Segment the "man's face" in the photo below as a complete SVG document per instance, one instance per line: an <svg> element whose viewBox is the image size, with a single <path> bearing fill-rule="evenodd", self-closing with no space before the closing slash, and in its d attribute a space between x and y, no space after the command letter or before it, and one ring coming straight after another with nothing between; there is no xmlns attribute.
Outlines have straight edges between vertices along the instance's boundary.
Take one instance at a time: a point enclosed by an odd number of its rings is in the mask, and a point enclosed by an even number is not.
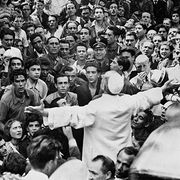
<svg viewBox="0 0 180 180"><path fill-rule="evenodd" d="M3 56L4 58L5 49L4 48L0 48L0 65L2 65L4 60L4 59Z"/></svg>
<svg viewBox="0 0 180 180"><path fill-rule="evenodd" d="M67 43L62 43L61 42L60 47L61 56L64 58L68 57L68 56L70 52L70 45Z"/></svg>
<svg viewBox="0 0 180 180"><path fill-rule="evenodd" d="M15 77L14 78L14 82L13 83L15 90L15 92L20 93L18 94L23 93L24 93L25 89L26 81L25 77L23 75L19 75Z"/></svg>
<svg viewBox="0 0 180 180"><path fill-rule="evenodd" d="M41 65L41 77L46 78L48 75L50 71L49 66L43 65Z"/></svg>
<svg viewBox="0 0 180 180"><path fill-rule="evenodd" d="M103 60L106 54L106 48L104 47L97 47L99 48L95 48L94 51L94 55L95 59L99 60Z"/></svg>
<svg viewBox="0 0 180 180"><path fill-rule="evenodd" d="M24 5L22 8L23 15L24 17L28 17L31 13L31 10L29 5Z"/></svg>
<svg viewBox="0 0 180 180"><path fill-rule="evenodd" d="M59 94L65 95L68 91L69 89L69 82L68 77L64 76L66 77L59 77L57 78L57 82L56 86Z"/></svg>
<svg viewBox="0 0 180 180"><path fill-rule="evenodd" d="M82 42L86 42L90 40L90 35L88 29L82 28L80 32L80 39Z"/></svg>
<svg viewBox="0 0 180 180"><path fill-rule="evenodd" d="M41 13L43 11L44 7L44 3L40 2L36 2L35 9L36 7L37 11Z"/></svg>
<svg viewBox="0 0 180 180"><path fill-rule="evenodd" d="M66 76L67 75L69 79L70 85L73 85L76 77L76 71L74 70L70 71L65 71Z"/></svg>
<svg viewBox="0 0 180 180"><path fill-rule="evenodd" d="M142 12L142 21L147 24L151 23L151 17L149 13L148 12L144 12L143 14Z"/></svg>
<svg viewBox="0 0 180 180"><path fill-rule="evenodd" d="M131 64L134 64L134 56L132 56L130 52L125 51L121 53L121 57L126 58L130 61Z"/></svg>
<svg viewBox="0 0 180 180"><path fill-rule="evenodd" d="M31 26L33 27L28 27L26 31L29 38L32 34L36 33L35 32L35 27Z"/></svg>
<svg viewBox="0 0 180 180"><path fill-rule="evenodd" d="M76 42L73 36L69 35L66 36L66 41L68 41L70 45L70 48L74 46Z"/></svg>
<svg viewBox="0 0 180 180"><path fill-rule="evenodd" d="M71 3L69 4L67 4L67 8L66 13L70 16L71 16L75 15L76 11L75 5Z"/></svg>
<svg viewBox="0 0 180 180"><path fill-rule="evenodd" d="M114 35L112 30L107 29L106 32L106 38L109 45L113 44L116 40L115 36Z"/></svg>
<svg viewBox="0 0 180 180"><path fill-rule="evenodd" d="M132 128L135 129L141 129L145 127L147 117L146 113L142 112L139 112L137 115L133 116L131 123Z"/></svg>
<svg viewBox="0 0 180 180"><path fill-rule="evenodd" d="M158 35L153 37L153 42L155 47L158 47L159 45L162 41L162 37Z"/></svg>
<svg viewBox="0 0 180 180"><path fill-rule="evenodd" d="M0 156L4 158L5 157L7 156L7 149L6 144L3 138L0 142Z"/></svg>
<svg viewBox="0 0 180 180"><path fill-rule="evenodd" d="M21 17L17 17L16 19L15 17L13 24L15 28L21 28L22 27L23 21Z"/></svg>
<svg viewBox="0 0 180 180"><path fill-rule="evenodd" d="M128 47L130 47L134 48L136 43L136 41L133 35L128 36L130 35L126 35L125 40L125 45Z"/></svg>
<svg viewBox="0 0 180 180"><path fill-rule="evenodd" d="M33 38L33 46L37 52L42 53L43 51L43 42L41 38L42 37L37 36L34 40Z"/></svg>
<svg viewBox="0 0 180 180"><path fill-rule="evenodd" d="M30 67L28 71L27 69L27 73L30 79L31 78L32 80L36 80L35 81L39 79L41 73L41 69L40 65L34 65Z"/></svg>
<svg viewBox="0 0 180 180"><path fill-rule="evenodd" d="M166 19L163 21L163 25L169 29L171 26L171 20L170 19Z"/></svg>
<svg viewBox="0 0 180 180"><path fill-rule="evenodd" d="M12 35L7 35L9 34L5 35L4 36L2 40L2 45L6 48L11 48L13 46L14 40Z"/></svg>
<svg viewBox="0 0 180 180"><path fill-rule="evenodd" d="M109 10L111 16L116 16L118 11L118 9L117 4L111 4Z"/></svg>
<svg viewBox="0 0 180 180"><path fill-rule="evenodd" d="M132 162L135 157L134 155L129 155L127 154L122 150L119 154L117 158L116 167L116 177L119 178L127 178L129 173L130 166Z"/></svg>
<svg viewBox="0 0 180 180"><path fill-rule="evenodd" d="M165 28L159 28L158 34L160 34L165 40L167 37L167 32Z"/></svg>
<svg viewBox="0 0 180 180"><path fill-rule="evenodd" d="M103 20L104 17L104 13L102 9L100 8L96 8L95 11L94 15L96 20L99 21Z"/></svg>
<svg viewBox="0 0 180 180"><path fill-rule="evenodd" d="M92 66L90 66L86 68L86 75L89 82L90 83L92 84L93 83L97 82L98 78L98 75L97 68Z"/></svg>
<svg viewBox="0 0 180 180"><path fill-rule="evenodd" d="M101 169L102 169L102 161L100 160L98 160L91 163L91 165L90 170L89 168L90 176L89 180L106 180L106 174L103 173Z"/></svg>
<svg viewBox="0 0 180 180"><path fill-rule="evenodd" d="M47 49L50 54L58 54L60 49L60 44L57 38L51 38L48 43L47 45Z"/></svg>
<svg viewBox="0 0 180 180"><path fill-rule="evenodd" d="M44 39L45 36L45 32L43 28L42 27L38 27L35 29L35 33L39 33Z"/></svg>
<svg viewBox="0 0 180 180"><path fill-rule="evenodd" d="M150 64L149 59L139 59L135 61L135 65L138 72L146 72L148 74L150 71Z"/></svg>
<svg viewBox="0 0 180 180"><path fill-rule="evenodd" d="M110 65L110 69L115 71L118 72L119 70L119 66L117 60L117 58L114 58L111 63Z"/></svg>
<svg viewBox="0 0 180 180"><path fill-rule="evenodd" d="M37 132L40 128L40 125L38 121L32 121L34 122L29 122L27 129L27 130L32 137L36 131Z"/></svg>
<svg viewBox="0 0 180 180"><path fill-rule="evenodd" d="M153 43L149 42L144 42L141 49L142 54L144 54L149 57L152 55L154 49L153 48Z"/></svg>
<svg viewBox="0 0 180 180"><path fill-rule="evenodd" d="M142 26L141 24L137 24L135 27L135 31L138 37L141 37L145 35L145 31Z"/></svg>
<svg viewBox="0 0 180 180"><path fill-rule="evenodd" d="M84 18L88 18L90 15L90 11L87 7L86 9L83 9L81 13L82 17Z"/></svg>
<svg viewBox="0 0 180 180"><path fill-rule="evenodd" d="M18 69L22 68L22 62L18 59L13 59L11 62L11 66L12 70Z"/></svg>
<svg viewBox="0 0 180 180"><path fill-rule="evenodd" d="M77 25L73 22L72 22L68 24L67 29L67 33L72 35L76 34L78 29Z"/></svg>
<svg viewBox="0 0 180 180"><path fill-rule="evenodd" d="M57 25L57 22L55 17L51 16L49 16L48 21L48 25L50 29L55 29Z"/></svg>
<svg viewBox="0 0 180 180"><path fill-rule="evenodd" d="M87 51L86 47L82 46L77 46L76 54L77 60L85 61L87 56Z"/></svg>

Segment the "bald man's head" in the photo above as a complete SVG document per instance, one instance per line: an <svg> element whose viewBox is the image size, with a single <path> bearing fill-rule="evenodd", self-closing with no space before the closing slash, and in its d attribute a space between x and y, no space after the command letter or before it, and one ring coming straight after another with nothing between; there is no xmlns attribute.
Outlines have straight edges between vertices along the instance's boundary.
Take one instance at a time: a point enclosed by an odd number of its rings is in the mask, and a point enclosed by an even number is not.
<svg viewBox="0 0 180 180"><path fill-rule="evenodd" d="M138 56L137 57L135 60L135 65L138 72L146 72L148 74L150 71L150 63L149 58L145 55L142 54Z"/></svg>

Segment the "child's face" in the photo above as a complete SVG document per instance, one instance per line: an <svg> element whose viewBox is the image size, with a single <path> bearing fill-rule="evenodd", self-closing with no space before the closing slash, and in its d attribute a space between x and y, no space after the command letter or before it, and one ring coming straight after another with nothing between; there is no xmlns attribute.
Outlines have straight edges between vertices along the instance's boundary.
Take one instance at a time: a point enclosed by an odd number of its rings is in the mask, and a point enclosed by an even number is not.
<svg viewBox="0 0 180 180"><path fill-rule="evenodd" d="M16 19L15 17L14 23L13 23L15 28L21 28L22 26L22 24L23 22L21 17L17 17Z"/></svg>

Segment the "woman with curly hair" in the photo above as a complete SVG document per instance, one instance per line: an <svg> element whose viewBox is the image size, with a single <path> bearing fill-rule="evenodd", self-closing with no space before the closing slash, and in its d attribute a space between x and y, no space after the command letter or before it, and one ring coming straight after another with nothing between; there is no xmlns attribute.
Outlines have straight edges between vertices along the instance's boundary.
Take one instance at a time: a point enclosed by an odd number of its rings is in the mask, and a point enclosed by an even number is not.
<svg viewBox="0 0 180 180"><path fill-rule="evenodd" d="M159 49L159 58L158 69L166 68L171 67L173 61L173 57L172 53L173 51L173 47L169 42L165 41L161 43L160 42Z"/></svg>
<svg viewBox="0 0 180 180"><path fill-rule="evenodd" d="M9 120L8 120L4 127L4 131L5 139L7 142L7 146L8 152L15 152L19 153L19 147L21 139L22 139L23 133L22 125L20 121L15 119L11 119Z"/></svg>

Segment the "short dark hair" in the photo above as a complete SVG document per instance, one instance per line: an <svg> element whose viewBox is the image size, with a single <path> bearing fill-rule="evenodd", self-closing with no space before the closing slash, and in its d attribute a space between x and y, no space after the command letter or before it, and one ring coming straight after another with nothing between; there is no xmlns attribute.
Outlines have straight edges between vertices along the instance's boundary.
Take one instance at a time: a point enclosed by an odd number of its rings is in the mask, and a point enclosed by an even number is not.
<svg viewBox="0 0 180 180"><path fill-rule="evenodd" d="M156 32L158 33L158 32L160 28L164 28L166 31L167 33L168 31L167 27L162 24L158 24L155 28Z"/></svg>
<svg viewBox="0 0 180 180"><path fill-rule="evenodd" d="M120 55L124 52L128 52L132 55L130 56L135 56L136 52L137 51L133 48L124 48L120 51Z"/></svg>
<svg viewBox="0 0 180 180"><path fill-rule="evenodd" d="M86 44L82 43L84 42L80 42L76 44L76 51L78 46L82 46L86 48L87 51L87 47Z"/></svg>
<svg viewBox="0 0 180 180"><path fill-rule="evenodd" d="M117 154L117 156L123 151L128 155L132 155L136 156L138 152L138 151L135 147L131 146L127 146L129 147L125 147L120 150Z"/></svg>
<svg viewBox="0 0 180 180"><path fill-rule="evenodd" d="M126 57L118 56L120 57L116 57L117 59L117 61L118 65L123 67L122 72L123 70L123 72L128 70L129 69L131 64L128 58Z"/></svg>
<svg viewBox="0 0 180 180"><path fill-rule="evenodd" d="M67 40L63 39L60 39L59 42L61 44L66 44L70 45L70 44Z"/></svg>
<svg viewBox="0 0 180 180"><path fill-rule="evenodd" d="M30 38L31 43L33 44L33 40L37 37L40 37L43 42L43 36L42 38L41 34L37 33L35 33L31 35Z"/></svg>
<svg viewBox="0 0 180 180"><path fill-rule="evenodd" d="M119 36L121 32L119 28L115 26L110 26L106 29L112 30L110 31L113 31L114 36Z"/></svg>
<svg viewBox="0 0 180 180"><path fill-rule="evenodd" d="M2 40L3 39L5 35L12 35L13 37L13 39L15 39L15 35L14 31L10 30L12 29L7 28L3 28L0 32L0 39Z"/></svg>
<svg viewBox="0 0 180 180"><path fill-rule="evenodd" d="M148 29L146 24L145 24L142 22L138 22L134 24L136 25L134 26L139 25L141 25L144 30L147 30Z"/></svg>
<svg viewBox="0 0 180 180"><path fill-rule="evenodd" d="M54 38L58 40L59 44L60 42L59 38L58 38L54 36L50 36L46 41L46 44L48 44L50 40Z"/></svg>
<svg viewBox="0 0 180 180"><path fill-rule="evenodd" d="M91 32L90 28L89 28L85 26L80 29L79 34L80 34L82 29L87 29L90 35L91 33Z"/></svg>
<svg viewBox="0 0 180 180"><path fill-rule="evenodd" d="M15 60L19 60L21 63L23 68L24 64L24 62L21 58L17 57L11 57L9 61L9 67L11 67L12 61Z"/></svg>
<svg viewBox="0 0 180 180"><path fill-rule="evenodd" d="M111 172L111 178L114 178L115 174L115 165L113 161L113 160L106 156L102 155L97 155L96 157L91 160L94 162L95 162L99 160L103 162L102 163L101 171L105 174L109 171Z"/></svg>
<svg viewBox="0 0 180 180"><path fill-rule="evenodd" d="M26 159L20 154L16 152L11 152L11 154L10 152L4 160L3 163L2 168L4 172L10 172L14 174L18 174L22 176L24 173L26 168L27 162L26 164Z"/></svg>
<svg viewBox="0 0 180 180"><path fill-rule="evenodd" d="M39 62L40 60L41 66L43 65L46 66L51 66L51 64L48 58L41 56L43 57L38 57Z"/></svg>
<svg viewBox="0 0 180 180"><path fill-rule="evenodd" d="M39 60L34 58L35 59L28 59L26 63L25 64L25 69L29 70L30 68L31 67L35 65L37 65L41 66L41 64Z"/></svg>
<svg viewBox="0 0 180 180"><path fill-rule="evenodd" d="M27 75L24 69L16 69L12 71L11 70L9 77L10 81L13 82L14 82L16 77L20 75L23 75L25 79L27 79Z"/></svg>
<svg viewBox="0 0 180 180"><path fill-rule="evenodd" d="M26 115L25 128L27 128L30 122L33 122L38 121L39 125L41 126L43 123L43 117L41 115L35 114L28 114Z"/></svg>
<svg viewBox="0 0 180 180"><path fill-rule="evenodd" d="M60 77L67 77L68 78L68 82L69 82L69 78L66 74L60 73L59 73L55 75L54 80L55 84L57 84L57 79Z"/></svg>
<svg viewBox="0 0 180 180"><path fill-rule="evenodd" d="M45 135L41 135L33 139L27 149L28 155L29 160L31 164L34 169L42 169L45 167L46 163L50 161L51 160L55 160L55 159L57 156L57 152L60 152L61 148L61 144L56 140L49 137Z"/></svg>
<svg viewBox="0 0 180 180"><path fill-rule="evenodd" d="M134 36L134 39L137 40L138 38L135 32L133 31L128 31L125 36L125 37L128 36Z"/></svg>

